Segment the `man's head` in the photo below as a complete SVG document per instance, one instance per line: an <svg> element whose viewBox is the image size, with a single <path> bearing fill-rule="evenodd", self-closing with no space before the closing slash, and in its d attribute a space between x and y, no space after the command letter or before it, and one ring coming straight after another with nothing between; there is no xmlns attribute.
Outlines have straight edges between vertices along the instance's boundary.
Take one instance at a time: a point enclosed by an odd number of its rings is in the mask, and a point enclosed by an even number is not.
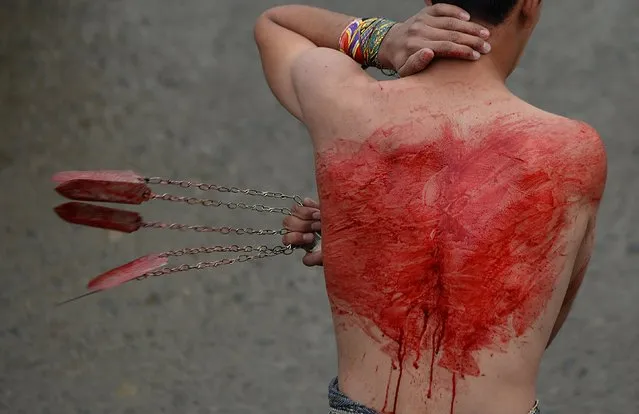
<svg viewBox="0 0 639 414"><path fill-rule="evenodd" d="M504 22L504 20L508 17L519 2L519 0L438 0L432 0L432 4L445 3L455 5L465 10L476 20L492 26L496 26Z"/></svg>
<svg viewBox="0 0 639 414"><path fill-rule="evenodd" d="M426 2L431 4L444 3L455 5L467 11L475 20L491 26L497 26L502 24L515 11L525 14L523 16L526 20L531 19L536 23L538 19L541 0L444 0L427 0Z"/></svg>
<svg viewBox="0 0 639 414"><path fill-rule="evenodd" d="M511 60L512 67L508 69L510 73L516 66L540 18L542 0L426 0L427 4L447 3L460 7L469 13L473 21L491 27L491 42L494 51L503 55L501 60Z"/></svg>

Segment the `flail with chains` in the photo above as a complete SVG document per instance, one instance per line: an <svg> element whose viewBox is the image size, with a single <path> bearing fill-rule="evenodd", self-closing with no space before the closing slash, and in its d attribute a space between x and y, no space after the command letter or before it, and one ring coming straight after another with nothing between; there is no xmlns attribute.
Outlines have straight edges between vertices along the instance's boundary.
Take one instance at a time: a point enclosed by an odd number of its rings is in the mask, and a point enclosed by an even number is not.
<svg viewBox="0 0 639 414"><path fill-rule="evenodd" d="M131 171L66 171L54 175L53 180L57 184L56 191L62 196L75 201L56 206L55 211L59 217L70 223L121 232L130 233L143 229L163 229L179 231L211 232L225 234L269 236L289 233L285 228L279 230L206 226L144 221L138 212L89 204L83 201L103 202L134 205L157 200L212 207L222 207L286 215L291 215L291 209L283 207L272 207L261 204L251 204L154 193L149 185L177 186L184 189L189 188L250 196L293 201L302 206L302 200L300 196L268 191L264 191L152 177L148 178ZM146 255L102 274L89 281L87 293L60 303L64 304L134 280L142 280L149 277L162 276L185 271L204 269L281 255L289 255L299 248L311 251L321 248L321 236L316 232L314 243L304 246L240 246L236 245L187 248ZM211 254L213 253L239 253L236 257L168 267L169 258L190 255Z"/></svg>

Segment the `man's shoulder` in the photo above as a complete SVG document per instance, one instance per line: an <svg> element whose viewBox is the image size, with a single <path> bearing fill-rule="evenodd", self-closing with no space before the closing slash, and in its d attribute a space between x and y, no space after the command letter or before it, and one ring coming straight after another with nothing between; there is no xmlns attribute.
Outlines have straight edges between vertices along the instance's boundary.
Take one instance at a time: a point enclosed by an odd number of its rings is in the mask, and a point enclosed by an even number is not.
<svg viewBox="0 0 639 414"><path fill-rule="evenodd" d="M592 142L601 142L601 136L595 127L583 120L569 117L544 110L533 105L514 96L513 99L504 104L509 108L507 112L517 114L518 122L524 122L530 125L531 130L538 130L545 133L541 135L549 138L574 140L578 138Z"/></svg>
<svg viewBox="0 0 639 414"><path fill-rule="evenodd" d="M547 112L540 115L540 124L548 131L546 135L548 138L554 140L578 157L595 157L605 162L605 149L603 141L599 133L595 127L583 120L564 116Z"/></svg>
<svg viewBox="0 0 639 414"><path fill-rule="evenodd" d="M582 161L588 158L604 169L606 166L606 152L603 140L595 127L583 120L549 112L534 106L518 98L513 98L502 103L504 109L503 126L505 131L512 127L519 131L527 131L519 135L529 137L528 144L538 148L556 148L557 154L566 157L566 162L572 159Z"/></svg>
<svg viewBox="0 0 639 414"><path fill-rule="evenodd" d="M605 185L607 174L607 156L603 140L595 127L582 120L552 113L530 106L526 115L532 131L531 138L542 140L541 148L552 149L552 156L562 160L563 176L574 178L575 182L587 182L591 184L589 190L596 199L601 197Z"/></svg>

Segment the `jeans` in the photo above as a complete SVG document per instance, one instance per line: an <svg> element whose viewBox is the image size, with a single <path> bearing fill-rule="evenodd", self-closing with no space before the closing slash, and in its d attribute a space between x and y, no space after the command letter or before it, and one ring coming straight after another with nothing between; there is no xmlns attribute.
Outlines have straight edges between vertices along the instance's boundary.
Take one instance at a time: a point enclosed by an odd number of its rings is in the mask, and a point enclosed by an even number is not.
<svg viewBox="0 0 639 414"><path fill-rule="evenodd" d="M352 400L339 390L338 383L338 379L334 378L329 385L328 393L330 409L328 414L379 414L376 411L366 407ZM540 414L541 412L538 406L538 402L536 402L534 407L530 410L528 414Z"/></svg>

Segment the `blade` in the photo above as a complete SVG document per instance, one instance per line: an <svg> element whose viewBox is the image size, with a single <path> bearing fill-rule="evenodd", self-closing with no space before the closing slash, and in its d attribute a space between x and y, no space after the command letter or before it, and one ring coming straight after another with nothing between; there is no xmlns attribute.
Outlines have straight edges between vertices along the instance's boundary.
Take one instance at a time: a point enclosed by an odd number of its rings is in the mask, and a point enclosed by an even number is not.
<svg viewBox="0 0 639 414"><path fill-rule="evenodd" d="M140 227L142 223L142 217L136 212L128 211L78 202L70 202L57 206L54 210L60 218L70 223L104 229L130 233L137 231Z"/></svg>
<svg viewBox="0 0 639 414"><path fill-rule="evenodd" d="M127 182L142 181L142 177L138 174L132 171L101 170L96 171L65 171L56 173L51 179L56 183L61 184L68 181L81 179L84 180L99 180L104 181Z"/></svg>
<svg viewBox="0 0 639 414"><path fill-rule="evenodd" d="M57 302L56 306L61 306L78 300L83 298L97 293L101 291L98 290L89 292L83 294L69 299L58 303Z"/></svg>
<svg viewBox="0 0 639 414"><path fill-rule="evenodd" d="M113 288L137 278L147 273L160 268L168 264L168 258L157 254L152 254L140 258L102 274L91 280L88 284L89 290L103 290Z"/></svg>
<svg viewBox="0 0 639 414"><path fill-rule="evenodd" d="M139 204L148 200L151 194L151 190L144 182L140 182L138 178L109 180L98 174L96 177L73 179L61 182L56 188L57 192L64 197L74 200L85 201L107 202L127 204Z"/></svg>

